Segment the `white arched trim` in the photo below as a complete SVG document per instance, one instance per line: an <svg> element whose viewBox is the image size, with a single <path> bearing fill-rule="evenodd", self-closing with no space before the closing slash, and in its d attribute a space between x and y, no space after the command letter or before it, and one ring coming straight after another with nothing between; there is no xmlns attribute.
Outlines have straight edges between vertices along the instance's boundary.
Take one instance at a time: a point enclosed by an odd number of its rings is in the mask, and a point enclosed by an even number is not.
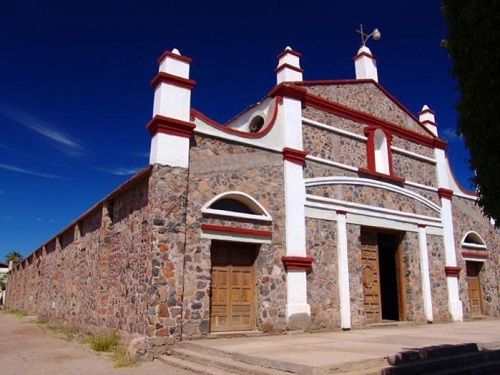
<svg viewBox="0 0 500 375"><path fill-rule="evenodd" d="M305 185L306 187L322 185L357 185L373 187L395 192L416 200L435 211L440 212L442 208L431 201L417 193L410 190L387 183L381 181L364 178L344 176L338 176L334 177L321 177L305 179Z"/></svg>
<svg viewBox="0 0 500 375"><path fill-rule="evenodd" d="M486 249L486 243L484 240L477 232L473 231L468 231L464 236L461 241L461 245L464 247L472 248L477 249Z"/></svg>
<svg viewBox="0 0 500 375"><path fill-rule="evenodd" d="M229 191L217 195L204 204L201 209L202 213L207 214L225 216L248 219L266 221L272 221L272 217L264 207L254 198L248 194L237 191ZM210 208L215 202L222 199L230 199L238 201L248 207L253 213L253 214L244 213Z"/></svg>

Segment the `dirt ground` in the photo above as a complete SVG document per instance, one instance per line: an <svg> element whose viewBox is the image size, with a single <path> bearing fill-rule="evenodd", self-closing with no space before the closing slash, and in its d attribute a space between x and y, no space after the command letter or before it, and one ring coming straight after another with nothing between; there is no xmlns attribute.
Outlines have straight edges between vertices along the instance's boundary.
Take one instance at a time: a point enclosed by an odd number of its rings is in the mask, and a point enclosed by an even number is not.
<svg viewBox="0 0 500 375"><path fill-rule="evenodd" d="M121 375L167 375L171 374L192 375L192 373L169 366L159 361L147 362L131 368L113 368L113 363L111 355L92 352L88 346L80 343L76 340L68 340L59 335L43 329L35 321L35 317L16 317L0 311L0 374L5 375L100 375L104 374Z"/></svg>

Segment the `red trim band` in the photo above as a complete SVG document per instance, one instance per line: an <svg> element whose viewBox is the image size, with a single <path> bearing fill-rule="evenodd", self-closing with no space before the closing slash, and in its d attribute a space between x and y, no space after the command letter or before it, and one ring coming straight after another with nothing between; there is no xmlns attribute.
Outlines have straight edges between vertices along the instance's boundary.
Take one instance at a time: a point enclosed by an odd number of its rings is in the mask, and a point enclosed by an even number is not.
<svg viewBox="0 0 500 375"><path fill-rule="evenodd" d="M393 102L402 110L407 114L418 124L419 121L417 117L400 102L396 97L391 94L382 86L377 82L371 79L341 79L339 80L311 80L307 81L295 82L294 84L303 86L312 85L327 85L350 84L357 84L370 83L374 85L385 95ZM430 137L435 138L435 136L433 133L423 126L419 125Z"/></svg>
<svg viewBox="0 0 500 375"><path fill-rule="evenodd" d="M372 55L368 53L363 51L363 52L358 53L357 55L353 57L353 60L356 60L360 58L361 57L365 56L374 60L375 60L375 57Z"/></svg>
<svg viewBox="0 0 500 375"><path fill-rule="evenodd" d="M486 259L488 258L488 254L486 253L478 253L472 252L462 251L462 256L465 257L470 257L475 258Z"/></svg>
<svg viewBox="0 0 500 375"><path fill-rule="evenodd" d="M358 169L358 173L367 175L378 178L378 179L385 180L389 182L400 184L404 184L405 180L404 178L399 177L378 172L370 170L365 168L359 167Z"/></svg>
<svg viewBox="0 0 500 375"><path fill-rule="evenodd" d="M273 88L269 93L268 96L273 97L279 96L284 97L295 99L304 102L307 95L307 91L305 88L299 87L285 83L281 83Z"/></svg>
<svg viewBox="0 0 500 375"><path fill-rule="evenodd" d="M455 277L459 277L461 269L461 267L457 266L445 266L445 272L446 276Z"/></svg>
<svg viewBox="0 0 500 375"><path fill-rule="evenodd" d="M281 65L275 69L275 72L278 73L282 70L286 68L288 68L297 72L302 73L303 73L303 69L300 68L286 63Z"/></svg>
<svg viewBox="0 0 500 375"><path fill-rule="evenodd" d="M430 114L435 115L435 112L429 108L422 110L416 114L419 115L419 116L426 113L432 113Z"/></svg>
<svg viewBox="0 0 500 375"><path fill-rule="evenodd" d="M235 135L244 138L261 138L268 134L275 124L277 116L278 110L278 103L280 103L280 98L279 96L274 104L274 110L272 115L268 122L262 126L261 130L255 133L251 133L238 130L229 127L219 123L211 119L202 113L194 109L191 109L191 119L198 118L209 125L223 132Z"/></svg>
<svg viewBox="0 0 500 375"><path fill-rule="evenodd" d="M286 147L282 149L283 156L283 160L289 161L297 164L304 165L305 163L305 158L307 154L307 152L287 147Z"/></svg>
<svg viewBox="0 0 500 375"><path fill-rule="evenodd" d="M170 134L183 137L190 138L195 128L194 124L176 119L163 116L157 114L146 126L151 136L153 136L158 133Z"/></svg>
<svg viewBox="0 0 500 375"><path fill-rule="evenodd" d="M434 147L442 149L446 148L446 143L444 140L430 136L426 136L404 128L366 113L359 111L353 109L340 104L331 102L320 97L306 92L305 97L305 104L337 115L346 118L369 125L376 126L388 131L392 134L396 135L400 137L428 147ZM429 132L427 128L425 132Z"/></svg>
<svg viewBox="0 0 500 375"><path fill-rule="evenodd" d="M311 257L288 256L283 256L282 261L286 270L286 271L295 270L303 270L308 271L312 270L312 266L313 258Z"/></svg>
<svg viewBox="0 0 500 375"><path fill-rule="evenodd" d="M277 59L279 59L287 54L291 54L295 56L300 58L301 57L301 53L290 49L285 49L277 55Z"/></svg>
<svg viewBox="0 0 500 375"><path fill-rule="evenodd" d="M426 228L426 224L418 223L417 226L419 228Z"/></svg>
<svg viewBox="0 0 500 375"><path fill-rule="evenodd" d="M443 188L439 188L438 190L438 194L439 198L442 198L451 200L453 195L453 191L449 189Z"/></svg>
<svg viewBox="0 0 500 375"><path fill-rule="evenodd" d="M185 78L162 72L160 72L152 79L151 84L154 89L161 83L167 83L175 85L183 88L192 89L195 85L197 81Z"/></svg>
<svg viewBox="0 0 500 375"><path fill-rule="evenodd" d="M347 211L343 210L335 210L338 215L340 214L341 215L346 215L347 213Z"/></svg>
<svg viewBox="0 0 500 375"><path fill-rule="evenodd" d="M192 61L192 59L186 56L176 54L170 51L167 50L162 53L162 54L157 60L158 65L160 65L165 58L168 57L181 61L185 62L190 64Z"/></svg>
<svg viewBox="0 0 500 375"><path fill-rule="evenodd" d="M202 230L204 230L225 233L233 233L238 234L251 235L263 237L272 237L272 231L266 230L260 230L244 228L229 226L210 224L206 223L202 223L200 226Z"/></svg>
<svg viewBox="0 0 500 375"><path fill-rule="evenodd" d="M425 120L418 123L420 123L420 124L425 126L426 125L430 125L437 126L435 122L430 120Z"/></svg>

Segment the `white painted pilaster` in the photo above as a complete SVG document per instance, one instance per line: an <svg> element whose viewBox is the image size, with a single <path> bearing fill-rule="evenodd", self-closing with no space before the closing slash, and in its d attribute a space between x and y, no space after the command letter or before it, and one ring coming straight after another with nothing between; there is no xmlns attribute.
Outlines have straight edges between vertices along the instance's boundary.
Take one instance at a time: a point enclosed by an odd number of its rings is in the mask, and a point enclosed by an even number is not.
<svg viewBox="0 0 500 375"><path fill-rule="evenodd" d="M153 81L154 83L154 91L153 118L158 116L163 118L162 122L167 123L170 119L177 120L187 123L190 121L191 95L191 89L194 84L194 81L189 80L190 59L181 55L177 49L165 52L159 60L159 72ZM182 124L174 124L169 125L169 129L165 132L165 127L161 130L152 134L150 153L150 164L157 164L174 166L187 168L189 161L189 136L181 135L176 131L176 127L182 127Z"/></svg>
<svg viewBox="0 0 500 375"><path fill-rule="evenodd" d="M341 211L337 211L337 243L338 265L338 276L339 292L340 308L341 328L346 330L351 328L351 315L349 278L348 261L347 229L346 224L346 213Z"/></svg>
<svg viewBox="0 0 500 375"><path fill-rule="evenodd" d="M445 266L457 267L455 240L454 237L453 218L452 213L451 198L440 197L441 207L441 217L443 228L443 236L445 255ZM448 295L449 311L453 321L463 321L463 306L459 294L458 277L450 275L447 279ZM448 177L448 164L446 160L444 149L435 148L434 153L436 161L436 169L438 185L440 188L449 189L450 185Z"/></svg>
<svg viewBox="0 0 500 375"><path fill-rule="evenodd" d="M355 65L355 69L356 79L371 79L378 82L378 72L376 62L376 60L373 56L369 48L365 46L363 46L358 50L358 54L354 57Z"/></svg>
<svg viewBox="0 0 500 375"><path fill-rule="evenodd" d="M286 313L287 321L292 316L298 314L305 314L310 315L310 306L307 302L307 276L306 271L302 270L289 270L287 273L287 298Z"/></svg>
<svg viewBox="0 0 500 375"><path fill-rule="evenodd" d="M429 269L428 253L428 249L426 235L426 230L424 225L419 225L418 228L419 248L420 252L420 264L422 281L422 288L424 303L424 307L425 315L427 322L432 322L433 320L432 300Z"/></svg>

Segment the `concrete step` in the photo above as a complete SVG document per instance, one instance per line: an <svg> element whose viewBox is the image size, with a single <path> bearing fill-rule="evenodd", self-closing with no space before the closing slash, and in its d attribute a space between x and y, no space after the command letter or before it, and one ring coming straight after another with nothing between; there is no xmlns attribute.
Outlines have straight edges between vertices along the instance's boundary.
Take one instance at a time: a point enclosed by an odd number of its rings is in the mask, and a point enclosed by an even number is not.
<svg viewBox="0 0 500 375"><path fill-rule="evenodd" d="M468 366L460 369L450 369L447 371L440 371L429 375L487 375L500 374L500 361L493 361L495 362L490 362L479 365Z"/></svg>
<svg viewBox="0 0 500 375"><path fill-rule="evenodd" d="M451 345L442 345L419 348L398 353L395 355L388 358L389 363L394 366L407 364L415 362L420 362L426 360L440 359L446 357L459 355L473 353L477 353L479 349L476 343L466 343L465 344Z"/></svg>
<svg viewBox="0 0 500 375"><path fill-rule="evenodd" d="M236 360L222 352L217 355L209 354L195 350L178 347L172 347L173 356L174 356L190 363L195 363L217 369L230 372L235 374L248 375L281 375L286 374L282 371L281 371L243 362Z"/></svg>
<svg viewBox="0 0 500 375"><path fill-rule="evenodd" d="M180 358L173 356L162 355L157 359L171 366L173 366L185 370L190 371L198 375L234 375L234 373L216 368L212 368L209 366L195 363L191 363Z"/></svg>
<svg viewBox="0 0 500 375"><path fill-rule="evenodd" d="M419 361L420 362L411 361L411 362L386 368L381 371L381 374L386 375L408 375L431 374L440 374L450 370L450 369L457 372L470 367L478 367L493 363L500 360L500 350L491 351L485 350L476 352L445 356L445 357Z"/></svg>

